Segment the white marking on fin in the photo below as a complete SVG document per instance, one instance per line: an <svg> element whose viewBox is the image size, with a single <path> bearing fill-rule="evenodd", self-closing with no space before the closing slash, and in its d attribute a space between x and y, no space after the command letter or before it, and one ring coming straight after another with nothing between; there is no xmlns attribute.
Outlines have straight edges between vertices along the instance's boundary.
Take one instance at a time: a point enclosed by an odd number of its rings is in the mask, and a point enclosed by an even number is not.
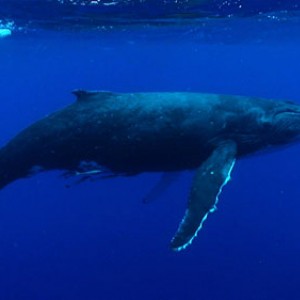
<svg viewBox="0 0 300 300"><path fill-rule="evenodd" d="M228 171L227 175L223 183L220 187L216 197L215 202L213 206L204 216L199 226L195 232L195 233L190 239L188 242L181 246L176 248L173 248L174 251L178 252L185 249L186 248L190 245L191 245L194 239L202 228L203 224L207 218L209 214L209 213L213 213L216 209L217 208L216 205L217 205L219 200L219 196L221 193L224 186L228 183L231 178L230 174L231 174L233 168L236 161L235 159L234 159L231 164ZM186 215L185 215L180 224L179 227L180 229L181 224L184 223Z"/></svg>

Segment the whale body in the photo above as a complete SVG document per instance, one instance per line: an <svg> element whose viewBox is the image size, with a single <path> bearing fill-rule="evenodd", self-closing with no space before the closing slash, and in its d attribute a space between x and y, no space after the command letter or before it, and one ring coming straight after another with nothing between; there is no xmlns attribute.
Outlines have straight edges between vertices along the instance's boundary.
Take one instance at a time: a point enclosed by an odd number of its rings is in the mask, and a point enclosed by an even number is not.
<svg viewBox="0 0 300 300"><path fill-rule="evenodd" d="M102 91L88 91L78 90L73 92L77 98L76 102L38 121L21 132L0 149L0 189L16 180L30 176L35 171L59 170L90 176L100 173L127 176L131 176L145 172L172 172L186 170L196 170L188 199L187 209L176 233L171 242L171 249L181 250L187 247L192 241L210 212L214 211L223 187L229 180L236 159L266 148L283 145L297 141L300 133L300 106L292 102L249 97L212 94L171 92L157 93L117 93Z"/></svg>

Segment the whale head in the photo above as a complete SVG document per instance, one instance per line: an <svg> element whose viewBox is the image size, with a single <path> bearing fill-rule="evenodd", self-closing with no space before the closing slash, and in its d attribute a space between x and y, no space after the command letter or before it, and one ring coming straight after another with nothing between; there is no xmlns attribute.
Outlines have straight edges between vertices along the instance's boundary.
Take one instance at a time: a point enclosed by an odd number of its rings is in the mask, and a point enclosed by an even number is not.
<svg viewBox="0 0 300 300"><path fill-rule="evenodd" d="M273 114L271 125L272 134L273 140L275 144L281 144L290 143L296 141L300 141L300 106L295 104L289 104L285 105L282 105L276 108Z"/></svg>

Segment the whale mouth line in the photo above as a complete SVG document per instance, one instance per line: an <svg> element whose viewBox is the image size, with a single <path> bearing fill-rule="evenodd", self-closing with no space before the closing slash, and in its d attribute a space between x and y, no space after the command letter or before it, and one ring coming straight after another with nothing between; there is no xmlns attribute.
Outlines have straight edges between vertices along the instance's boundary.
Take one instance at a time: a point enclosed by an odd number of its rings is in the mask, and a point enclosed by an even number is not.
<svg viewBox="0 0 300 300"><path fill-rule="evenodd" d="M300 111L295 109L287 108L286 109L280 110L276 112L275 111L274 117L277 117L278 115L287 114L291 114L295 115L299 114L300 116Z"/></svg>

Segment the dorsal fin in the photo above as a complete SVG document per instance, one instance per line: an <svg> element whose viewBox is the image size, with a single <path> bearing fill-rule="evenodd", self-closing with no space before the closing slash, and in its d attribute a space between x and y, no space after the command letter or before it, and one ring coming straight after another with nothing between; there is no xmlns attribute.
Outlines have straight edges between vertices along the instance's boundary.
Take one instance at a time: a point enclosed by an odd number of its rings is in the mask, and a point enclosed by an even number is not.
<svg viewBox="0 0 300 300"><path fill-rule="evenodd" d="M83 101L100 100L104 100L111 97L114 93L113 92L105 91L94 91L78 90L74 90L72 93L77 97L76 101L80 102Z"/></svg>

